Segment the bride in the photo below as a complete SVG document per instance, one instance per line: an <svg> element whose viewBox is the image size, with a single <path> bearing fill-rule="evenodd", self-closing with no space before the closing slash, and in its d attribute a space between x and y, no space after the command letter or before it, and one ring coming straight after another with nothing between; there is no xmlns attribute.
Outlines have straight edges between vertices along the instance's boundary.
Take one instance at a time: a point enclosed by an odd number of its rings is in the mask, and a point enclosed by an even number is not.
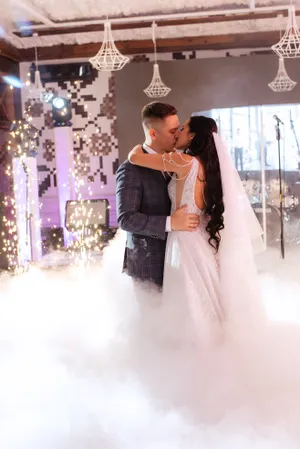
<svg viewBox="0 0 300 449"><path fill-rule="evenodd" d="M257 319L259 306L258 295L258 283L254 259L254 250L263 249L263 243L261 238L262 230L248 201L237 172L231 160L228 150L218 135L216 122L211 118L200 116L192 116L182 127L176 145L177 152L152 155L143 152L141 146L135 147L129 154L129 162L140 166L172 173L168 189L171 202L171 214L184 205L188 206L187 212L200 215L200 224L196 232L173 231L169 233L166 250L163 286L165 301L182 302L181 327L184 316L189 315L194 325L195 338L207 342L206 337L214 339L228 320L241 324L244 318L251 323L251 317Z"/></svg>

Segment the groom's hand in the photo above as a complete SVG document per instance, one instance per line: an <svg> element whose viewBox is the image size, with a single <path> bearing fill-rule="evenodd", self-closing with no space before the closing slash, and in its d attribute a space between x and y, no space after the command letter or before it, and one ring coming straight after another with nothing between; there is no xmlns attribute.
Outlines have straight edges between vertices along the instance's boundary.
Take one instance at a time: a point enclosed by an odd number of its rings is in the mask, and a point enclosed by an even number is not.
<svg viewBox="0 0 300 449"><path fill-rule="evenodd" d="M171 217L171 227L172 231L193 231L197 229L199 225L200 221L200 220L199 216L195 214L191 214L187 213L187 207L186 205L176 210L176 211Z"/></svg>

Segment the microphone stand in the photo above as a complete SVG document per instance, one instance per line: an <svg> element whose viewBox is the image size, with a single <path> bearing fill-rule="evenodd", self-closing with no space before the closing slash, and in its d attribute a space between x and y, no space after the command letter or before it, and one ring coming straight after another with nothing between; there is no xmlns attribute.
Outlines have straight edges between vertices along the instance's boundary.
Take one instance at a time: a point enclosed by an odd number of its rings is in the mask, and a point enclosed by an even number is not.
<svg viewBox="0 0 300 449"><path fill-rule="evenodd" d="M278 150L279 172L279 190L280 198L279 196L280 206L280 238L281 256L283 260L285 258L284 229L283 207L282 181L281 157L281 147L280 142L281 138L280 127L280 121L278 117L274 115L274 119L276 120L276 138L278 145Z"/></svg>

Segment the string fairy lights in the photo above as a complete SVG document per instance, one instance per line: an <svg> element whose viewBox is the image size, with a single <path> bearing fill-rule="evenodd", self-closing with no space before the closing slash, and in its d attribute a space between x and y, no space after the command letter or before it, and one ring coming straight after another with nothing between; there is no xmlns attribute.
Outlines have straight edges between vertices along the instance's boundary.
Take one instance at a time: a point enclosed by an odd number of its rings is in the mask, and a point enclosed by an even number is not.
<svg viewBox="0 0 300 449"><path fill-rule="evenodd" d="M8 160L5 170L5 175L7 176L11 190L9 194L5 195L4 200L5 213L2 218L4 230L2 233L3 246L0 251L7 257L9 271L18 274L24 270L25 262L22 253L22 247L35 243L30 241L30 235L29 225L32 218L30 211L32 205L34 205L34 200L31 199L31 193L29 179L31 172L27 165L27 158L37 156L37 146L38 130L25 120L19 120L12 123L7 146ZM20 236L18 230L18 226L21 216L24 217L26 232L25 243ZM40 226L40 223L35 223L34 226ZM19 178L19 182L14 181Z"/></svg>

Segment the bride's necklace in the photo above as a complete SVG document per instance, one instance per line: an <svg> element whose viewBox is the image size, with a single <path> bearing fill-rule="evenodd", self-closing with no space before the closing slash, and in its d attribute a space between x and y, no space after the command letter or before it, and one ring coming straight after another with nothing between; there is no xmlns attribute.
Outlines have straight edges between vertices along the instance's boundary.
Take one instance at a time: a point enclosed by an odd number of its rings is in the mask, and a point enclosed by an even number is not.
<svg viewBox="0 0 300 449"><path fill-rule="evenodd" d="M187 162L183 157L181 153L177 153L180 157L184 163L185 164L179 164L175 161L174 161L172 157L172 153L163 153L162 158L164 167L164 171L167 172L170 177L176 181L178 181L184 179L188 176L189 172L188 172L182 177L178 178L176 174L175 177L166 169L166 161L175 167L186 167L192 164L193 163L193 159L190 160L192 161Z"/></svg>

